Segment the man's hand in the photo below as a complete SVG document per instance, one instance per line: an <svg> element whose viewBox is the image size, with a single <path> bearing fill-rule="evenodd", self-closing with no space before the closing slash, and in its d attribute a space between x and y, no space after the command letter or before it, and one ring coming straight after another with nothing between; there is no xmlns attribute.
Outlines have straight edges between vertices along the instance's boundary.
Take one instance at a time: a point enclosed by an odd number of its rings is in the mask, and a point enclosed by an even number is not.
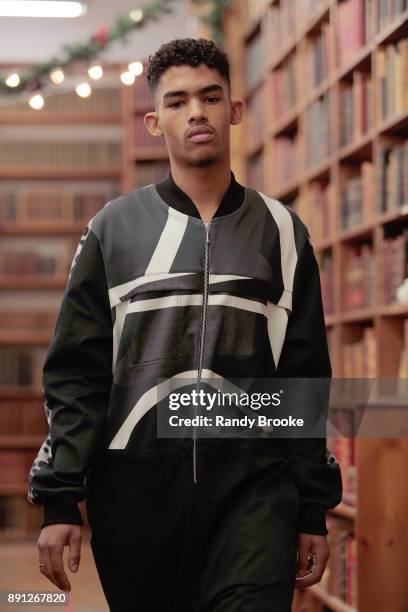
<svg viewBox="0 0 408 612"><path fill-rule="evenodd" d="M298 539L298 561L297 574L295 588L306 588L320 581L329 558L329 547L326 535L313 535L304 533L300 533ZM313 556L313 563L310 569L308 560L309 556Z"/></svg>
<svg viewBox="0 0 408 612"><path fill-rule="evenodd" d="M79 568L82 531L82 527L78 525L66 524L54 524L43 527L38 541L39 563L46 564L39 567L40 571L53 583L59 588L64 591L71 591L71 586L65 571L63 561L63 553L65 544L69 546L69 550L68 565L71 571L76 572Z"/></svg>

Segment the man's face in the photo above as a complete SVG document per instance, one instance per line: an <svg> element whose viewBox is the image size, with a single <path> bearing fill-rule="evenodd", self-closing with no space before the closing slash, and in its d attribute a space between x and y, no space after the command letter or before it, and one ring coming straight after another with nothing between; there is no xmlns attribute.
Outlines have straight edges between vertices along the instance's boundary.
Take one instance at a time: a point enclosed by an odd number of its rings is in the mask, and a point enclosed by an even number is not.
<svg viewBox="0 0 408 612"><path fill-rule="evenodd" d="M202 64L197 67L185 66L171 66L161 77L155 93L156 111L145 115L145 124L153 135L164 134L170 157L190 166L205 166L213 164L229 155L230 139L230 123L239 123L241 103L237 101L231 101L228 84L216 70Z"/></svg>

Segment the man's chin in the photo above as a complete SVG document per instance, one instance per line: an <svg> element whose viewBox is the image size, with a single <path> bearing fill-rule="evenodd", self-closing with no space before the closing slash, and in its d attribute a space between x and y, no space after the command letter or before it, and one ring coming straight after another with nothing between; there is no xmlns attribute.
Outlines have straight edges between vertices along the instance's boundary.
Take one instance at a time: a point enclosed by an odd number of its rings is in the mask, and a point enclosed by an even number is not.
<svg viewBox="0 0 408 612"><path fill-rule="evenodd" d="M207 155L209 156L204 156L200 158L190 159L189 162L190 165L196 167L207 167L216 164L219 158L215 155Z"/></svg>

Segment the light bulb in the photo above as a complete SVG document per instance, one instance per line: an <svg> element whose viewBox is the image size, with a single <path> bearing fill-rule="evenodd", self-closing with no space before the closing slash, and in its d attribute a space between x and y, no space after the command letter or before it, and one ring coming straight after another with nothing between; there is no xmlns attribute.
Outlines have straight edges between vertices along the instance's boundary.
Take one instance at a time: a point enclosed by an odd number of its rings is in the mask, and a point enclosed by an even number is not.
<svg viewBox="0 0 408 612"><path fill-rule="evenodd" d="M22 17L45 18L72 18L79 17L86 13L87 7L84 3L70 0L71 1L34 0L2 0L0 3L0 17Z"/></svg>
<svg viewBox="0 0 408 612"><path fill-rule="evenodd" d="M18 74L16 73L14 73L10 75L9 76L6 80L6 85L10 87L17 87L20 83L20 78Z"/></svg>
<svg viewBox="0 0 408 612"><path fill-rule="evenodd" d="M76 91L77 95L83 98L86 98L90 96L92 92L92 90L90 86L87 82L83 82L76 87Z"/></svg>
<svg viewBox="0 0 408 612"><path fill-rule="evenodd" d="M62 70L57 68L52 71L49 76L50 76L50 80L55 84L59 84L63 82L65 77L63 72Z"/></svg>
<svg viewBox="0 0 408 612"><path fill-rule="evenodd" d="M122 83L126 85L132 85L135 81L135 75L128 71L124 72L120 75L120 76Z"/></svg>
<svg viewBox="0 0 408 612"><path fill-rule="evenodd" d="M128 66L129 71L136 76L138 76L143 73L143 65L140 61L137 61L130 63Z"/></svg>
<svg viewBox="0 0 408 612"><path fill-rule="evenodd" d="M88 70L88 74L92 79L96 80L100 79L103 75L103 68L99 65L93 65L95 66L91 66Z"/></svg>
<svg viewBox="0 0 408 612"><path fill-rule="evenodd" d="M29 106L35 110L40 110L44 105L44 99L41 94L34 94L29 100Z"/></svg>
<svg viewBox="0 0 408 612"><path fill-rule="evenodd" d="M143 18L143 10L141 9L134 9L133 11L132 9L129 13L130 18L135 22L138 22L142 20Z"/></svg>

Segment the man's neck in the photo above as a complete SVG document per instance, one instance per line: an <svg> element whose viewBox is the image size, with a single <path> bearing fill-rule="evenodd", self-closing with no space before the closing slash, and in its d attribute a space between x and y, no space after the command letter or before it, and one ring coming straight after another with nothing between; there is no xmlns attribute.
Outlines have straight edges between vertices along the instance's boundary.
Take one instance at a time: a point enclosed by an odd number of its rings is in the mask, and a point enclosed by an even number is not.
<svg viewBox="0 0 408 612"><path fill-rule="evenodd" d="M171 172L174 182L189 196L196 206L204 222L210 221L215 213L223 197L229 186L231 179L231 170L229 160L224 166L214 165L205 168L195 167L183 168L175 165L171 165Z"/></svg>

